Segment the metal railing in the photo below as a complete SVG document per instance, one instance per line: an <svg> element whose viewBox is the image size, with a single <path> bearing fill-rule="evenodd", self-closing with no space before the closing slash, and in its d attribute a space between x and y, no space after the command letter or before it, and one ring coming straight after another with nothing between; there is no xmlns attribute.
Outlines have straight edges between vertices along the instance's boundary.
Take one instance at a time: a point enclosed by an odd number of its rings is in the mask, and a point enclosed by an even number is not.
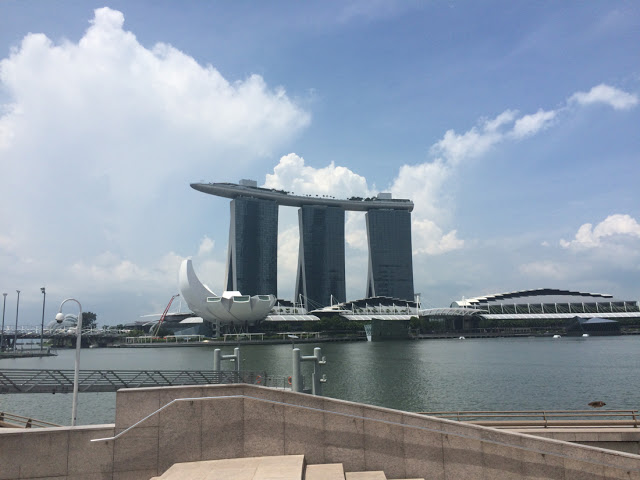
<svg viewBox="0 0 640 480"><path fill-rule="evenodd" d="M418 412L419 414L438 417L473 424L498 428L531 427L568 427L585 426L589 427L624 426L631 426L637 429L639 423L638 410L601 410L597 411L591 410L526 410L522 411L460 411L438 412Z"/></svg>
<svg viewBox="0 0 640 480"><path fill-rule="evenodd" d="M443 429L415 425L345 413L332 411L323 409L261 398L248 395L242 394L238 395L229 395L183 398L174 399L137 422L112 437L91 439L90 442L96 442L113 441L123 436L147 420L153 417L172 405L179 402L216 401L227 399L246 399L268 404L338 416L342 417L400 427L415 430L450 436L477 441L502 447L506 447L518 450L536 453L564 459L576 460L576 457L555 451L550 451L527 447L514 443L508 443L486 438L481 438ZM579 458L580 462L624 471L627 475L631 471L640 473L640 469L601 461L590 458ZM455 412L439 412L443 413L457 413Z"/></svg>
<svg viewBox="0 0 640 480"><path fill-rule="evenodd" d="M36 419L0 411L0 427L9 428L27 428L38 427L42 428L49 427L60 427L60 425Z"/></svg>
<svg viewBox="0 0 640 480"><path fill-rule="evenodd" d="M277 388L287 388L287 377L267 376L265 372L207 371L172 370L159 371L151 370L84 370L79 372L78 392L114 392L122 388L132 388L242 383L255 384ZM73 391L74 370L2 369L0 373L0 394L11 393L68 393Z"/></svg>

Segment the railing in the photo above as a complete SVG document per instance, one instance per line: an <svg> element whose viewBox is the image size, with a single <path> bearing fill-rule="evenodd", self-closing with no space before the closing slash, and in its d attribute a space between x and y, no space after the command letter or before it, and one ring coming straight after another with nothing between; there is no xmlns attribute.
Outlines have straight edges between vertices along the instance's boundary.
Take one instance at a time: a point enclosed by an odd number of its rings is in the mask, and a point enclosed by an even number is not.
<svg viewBox="0 0 640 480"><path fill-rule="evenodd" d="M414 430L422 431L478 441L477 437L443 429L415 425L345 413L332 411L323 409L261 398L248 395L241 394L239 395L229 395L183 398L174 399L132 425L111 437L91 439L90 442L102 442L115 440L125 435L147 420L155 416L175 403L183 402L216 401L227 399L247 399L273 405L278 405L313 412L333 415L348 418L371 422ZM557 451L543 450L527 447L513 443L508 443L482 437L481 442L502 447L506 447L522 451L531 452L564 459L576 460L575 457ZM601 461L595 457L593 458L580 458L581 462L622 471L628 475L631 471L640 473L640 469ZM457 412L438 412L444 414Z"/></svg>
<svg viewBox="0 0 640 480"><path fill-rule="evenodd" d="M60 425L40 420L0 411L0 427L9 428L23 428L42 427L40 428L49 427L59 427Z"/></svg>
<svg viewBox="0 0 640 480"><path fill-rule="evenodd" d="M18 344L15 351L12 346L10 349L9 347L5 348L2 352L6 354L15 354L17 357L21 354L29 355L30 354L43 352L49 355L57 355L57 349L50 346L44 346L42 349L39 344L33 343L35 344Z"/></svg>
<svg viewBox="0 0 640 480"><path fill-rule="evenodd" d="M163 337L153 336L142 336L126 337L126 344L137 344L160 343L187 343L193 341L198 342L202 342L203 338L207 338L203 335L168 335Z"/></svg>
<svg viewBox="0 0 640 480"><path fill-rule="evenodd" d="M464 422L473 424L498 428L531 427L559 427L586 426L595 427L618 426L631 426L638 429L638 410L603 410L599 411L587 410L562 410L540 411L464 411L442 412L417 412L420 414Z"/></svg>
<svg viewBox="0 0 640 480"><path fill-rule="evenodd" d="M164 371L142 370L84 370L79 372L79 384L78 391L83 392L113 392L123 388L155 387L242 383L255 384L277 388L287 388L287 377L268 376L265 372L205 371L170 370ZM9 393L68 393L73 391L74 370L3 369L0 373L0 394Z"/></svg>

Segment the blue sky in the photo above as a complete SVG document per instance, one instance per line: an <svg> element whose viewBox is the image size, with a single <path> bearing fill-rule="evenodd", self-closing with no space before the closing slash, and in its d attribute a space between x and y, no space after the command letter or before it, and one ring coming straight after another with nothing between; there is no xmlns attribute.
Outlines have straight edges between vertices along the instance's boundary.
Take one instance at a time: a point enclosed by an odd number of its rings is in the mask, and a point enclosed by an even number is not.
<svg viewBox="0 0 640 480"><path fill-rule="evenodd" d="M640 56L640 5L630 1L555 2L355 1L331 2L119 2L6 0L0 3L0 175L0 288L7 293L7 323L15 322L15 289L21 289L20 325L38 324L42 309L40 287L47 287L47 317L52 318L61 300L73 295L103 323L116 324L161 311L177 288L177 267L182 259L191 256L199 276L218 294L222 290L229 221L228 201L191 190L189 182L255 179L260 184L305 193L344 197L388 191L413 200L414 283L427 306L444 306L460 298L527 288L550 287L609 293L624 299L638 299L640 279ZM352 299L365 295L366 240L363 215L349 214L347 221L347 296ZM280 208L278 297L292 298L298 242L295 210Z"/></svg>

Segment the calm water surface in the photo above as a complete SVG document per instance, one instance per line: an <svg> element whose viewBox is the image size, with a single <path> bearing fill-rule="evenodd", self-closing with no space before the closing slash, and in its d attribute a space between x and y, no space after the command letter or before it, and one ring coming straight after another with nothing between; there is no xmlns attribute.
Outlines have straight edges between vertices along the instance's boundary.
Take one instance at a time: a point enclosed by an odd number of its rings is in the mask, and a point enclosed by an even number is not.
<svg viewBox="0 0 640 480"><path fill-rule="evenodd" d="M591 400L604 400L610 409L637 409L640 405L640 336L564 338L558 340L544 338L441 340L307 344L301 346L303 355L311 355L315 346L320 346L328 362L323 371L329 378L323 389L326 396L411 411L570 409L584 409ZM213 347L151 349L87 349L82 351L81 369L174 369L206 370L212 367ZM71 394L23 394L19 395L0 395L0 410L68 425L71 413ZM274 375L291 375L291 345L241 346L242 370L262 370ZM80 393L78 407L78 424L113 423L115 416L115 393ZM57 357L0 360L0 369L11 368L73 369L75 351L62 349ZM222 349L224 354L233 353L231 345ZM306 364L305 374L310 374L311 365Z"/></svg>

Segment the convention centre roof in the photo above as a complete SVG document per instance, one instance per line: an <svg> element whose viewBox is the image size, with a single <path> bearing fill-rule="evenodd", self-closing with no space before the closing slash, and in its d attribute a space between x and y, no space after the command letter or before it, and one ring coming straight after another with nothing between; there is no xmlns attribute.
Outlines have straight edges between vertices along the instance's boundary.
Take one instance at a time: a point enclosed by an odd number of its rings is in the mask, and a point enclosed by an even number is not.
<svg viewBox="0 0 640 480"><path fill-rule="evenodd" d="M488 320L520 320L543 319L557 319L561 320L575 318L578 316L582 318L600 318L605 315L607 319L636 318L640 316L640 312L618 312L608 313L559 313L529 314L525 313L515 314L481 314L481 317Z"/></svg>
<svg viewBox="0 0 640 480"><path fill-rule="evenodd" d="M540 289L525 290L481 296L472 298L463 299L452 303L450 307L471 307L497 303L508 303L512 304L521 303L580 303L610 301L616 301L611 294L591 293L559 289L545 288L538 288Z"/></svg>

